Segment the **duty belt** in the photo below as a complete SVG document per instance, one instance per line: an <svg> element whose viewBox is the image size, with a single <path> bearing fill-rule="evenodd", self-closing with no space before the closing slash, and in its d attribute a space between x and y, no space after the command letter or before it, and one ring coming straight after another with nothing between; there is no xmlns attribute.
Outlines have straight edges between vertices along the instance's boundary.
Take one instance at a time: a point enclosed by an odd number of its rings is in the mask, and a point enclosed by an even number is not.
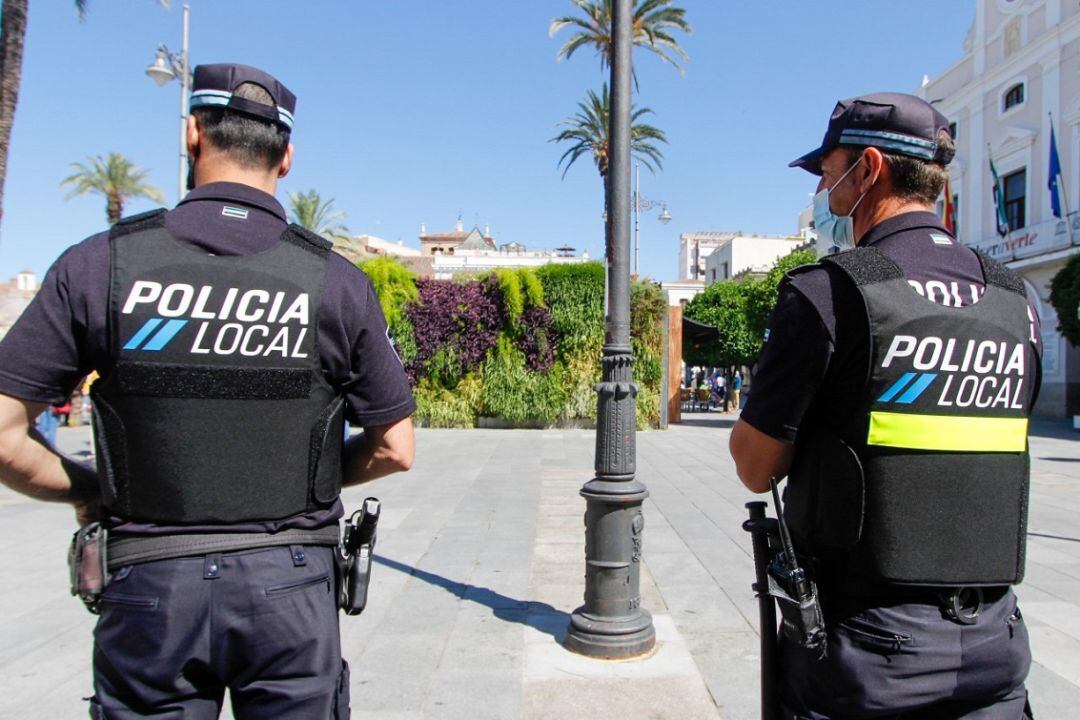
<svg viewBox="0 0 1080 720"><path fill-rule="evenodd" d="M307 545L337 546L340 542L339 530L337 524L313 530L288 529L273 533L201 533L154 536L133 536L109 538L107 545L107 566L109 573L124 566L166 559L171 559L215 553L231 552L280 546Z"/></svg>

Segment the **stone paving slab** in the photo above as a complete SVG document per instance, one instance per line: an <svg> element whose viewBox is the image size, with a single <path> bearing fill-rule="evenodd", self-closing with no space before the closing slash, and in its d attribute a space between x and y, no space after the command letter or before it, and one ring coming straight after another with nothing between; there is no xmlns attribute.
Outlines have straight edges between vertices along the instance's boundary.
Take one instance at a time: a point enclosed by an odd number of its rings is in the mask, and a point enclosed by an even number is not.
<svg viewBox="0 0 1080 720"><path fill-rule="evenodd" d="M352 666L353 717L375 720L547 718L712 719L752 720L758 713L758 610L750 589L753 573L749 539L740 529L750 495L737 480L725 447L733 417L698 412L681 427L638 434L638 477L649 486L641 586L644 606L653 614L658 646L647 658L617 662L589 660L562 649L570 613L581 603L584 584L584 502L577 492L591 474L594 438L591 431L419 431L417 461L412 472L346 491L346 507L356 507L367 494L380 496L384 509L369 607L360 618L341 617L344 653ZM68 507L35 503L0 488L0 549L5 550L0 604L0 718L72 718L85 716L83 697L90 694L91 617L66 591L65 552L75 518ZM1080 702L1080 439L1062 423L1035 423L1032 441L1032 492L1028 573L1018 592L1031 634L1034 662L1028 682L1039 718L1072 718ZM68 452L86 454L89 436L84 427L60 430L60 445Z"/></svg>

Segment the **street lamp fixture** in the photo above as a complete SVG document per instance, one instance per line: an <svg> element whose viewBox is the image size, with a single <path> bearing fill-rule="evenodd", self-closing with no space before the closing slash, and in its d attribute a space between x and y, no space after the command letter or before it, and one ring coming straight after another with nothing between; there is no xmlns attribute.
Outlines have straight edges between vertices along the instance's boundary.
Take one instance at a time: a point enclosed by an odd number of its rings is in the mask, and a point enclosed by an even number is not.
<svg viewBox="0 0 1080 720"><path fill-rule="evenodd" d="M175 56L169 52L166 46L161 45L157 51L155 59L146 69L146 74L160 87L164 85L176 77L176 73L171 66L176 63Z"/></svg>
<svg viewBox="0 0 1080 720"><path fill-rule="evenodd" d="M634 260L633 269L636 276L639 272L638 264L639 258L639 212L647 212L658 207L663 209L657 220L666 225L672 220L672 216L669 212L665 201L648 199L640 194L640 164L635 162L635 186L633 194L632 207L634 215Z"/></svg>
<svg viewBox="0 0 1080 720"><path fill-rule="evenodd" d="M176 78L180 81L181 92L179 172L178 191L178 201L182 199L185 193L188 168L187 143L186 144L188 106L192 76L188 50L189 44L189 4L184 4L182 9L183 17L181 50L178 54L170 51L165 44L160 44L153 61L144 72L161 88Z"/></svg>

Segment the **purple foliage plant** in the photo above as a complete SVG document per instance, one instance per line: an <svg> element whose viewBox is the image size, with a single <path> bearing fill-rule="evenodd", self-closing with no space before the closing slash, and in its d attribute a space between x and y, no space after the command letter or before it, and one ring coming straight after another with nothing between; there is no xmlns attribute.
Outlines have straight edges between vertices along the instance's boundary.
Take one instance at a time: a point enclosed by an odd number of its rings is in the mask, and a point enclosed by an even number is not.
<svg viewBox="0 0 1080 720"><path fill-rule="evenodd" d="M494 283L473 281L461 282L425 279L417 282L419 299L408 307L407 313L413 328L417 349L415 358L407 369L410 378L415 382L426 374L429 365L440 351L452 353L462 375L478 367L485 359L489 350L495 345L503 319L498 288Z"/></svg>

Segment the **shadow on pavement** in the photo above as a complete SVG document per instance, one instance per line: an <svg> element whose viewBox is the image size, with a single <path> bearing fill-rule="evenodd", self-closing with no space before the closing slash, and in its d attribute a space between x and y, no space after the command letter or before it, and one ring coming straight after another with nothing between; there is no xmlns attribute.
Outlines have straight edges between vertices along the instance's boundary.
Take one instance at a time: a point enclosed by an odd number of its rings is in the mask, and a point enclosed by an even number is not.
<svg viewBox="0 0 1080 720"><path fill-rule="evenodd" d="M428 583L442 588L448 592L464 600L473 602L491 609L495 617L505 621L526 625L550 636L561 645L566 635L571 616L545 603L515 599L485 587L454 581L439 575L413 567L386 557L376 555L373 560L377 563L406 574Z"/></svg>
<svg viewBox="0 0 1080 720"><path fill-rule="evenodd" d="M1080 542L1080 538L1069 537L1052 534L1028 531L1027 535L1030 536L1051 539L1074 542Z"/></svg>
<svg viewBox="0 0 1080 720"><path fill-rule="evenodd" d="M726 414L718 412L696 412L694 413L683 413L681 423L671 423L672 427L678 425L693 427L705 427L730 429L738 418L735 413Z"/></svg>
<svg viewBox="0 0 1080 720"><path fill-rule="evenodd" d="M1029 424L1029 435L1034 437L1053 438L1065 440L1073 440L1080 439L1080 434L1072 428L1072 418L1054 418L1043 416L1031 417Z"/></svg>

